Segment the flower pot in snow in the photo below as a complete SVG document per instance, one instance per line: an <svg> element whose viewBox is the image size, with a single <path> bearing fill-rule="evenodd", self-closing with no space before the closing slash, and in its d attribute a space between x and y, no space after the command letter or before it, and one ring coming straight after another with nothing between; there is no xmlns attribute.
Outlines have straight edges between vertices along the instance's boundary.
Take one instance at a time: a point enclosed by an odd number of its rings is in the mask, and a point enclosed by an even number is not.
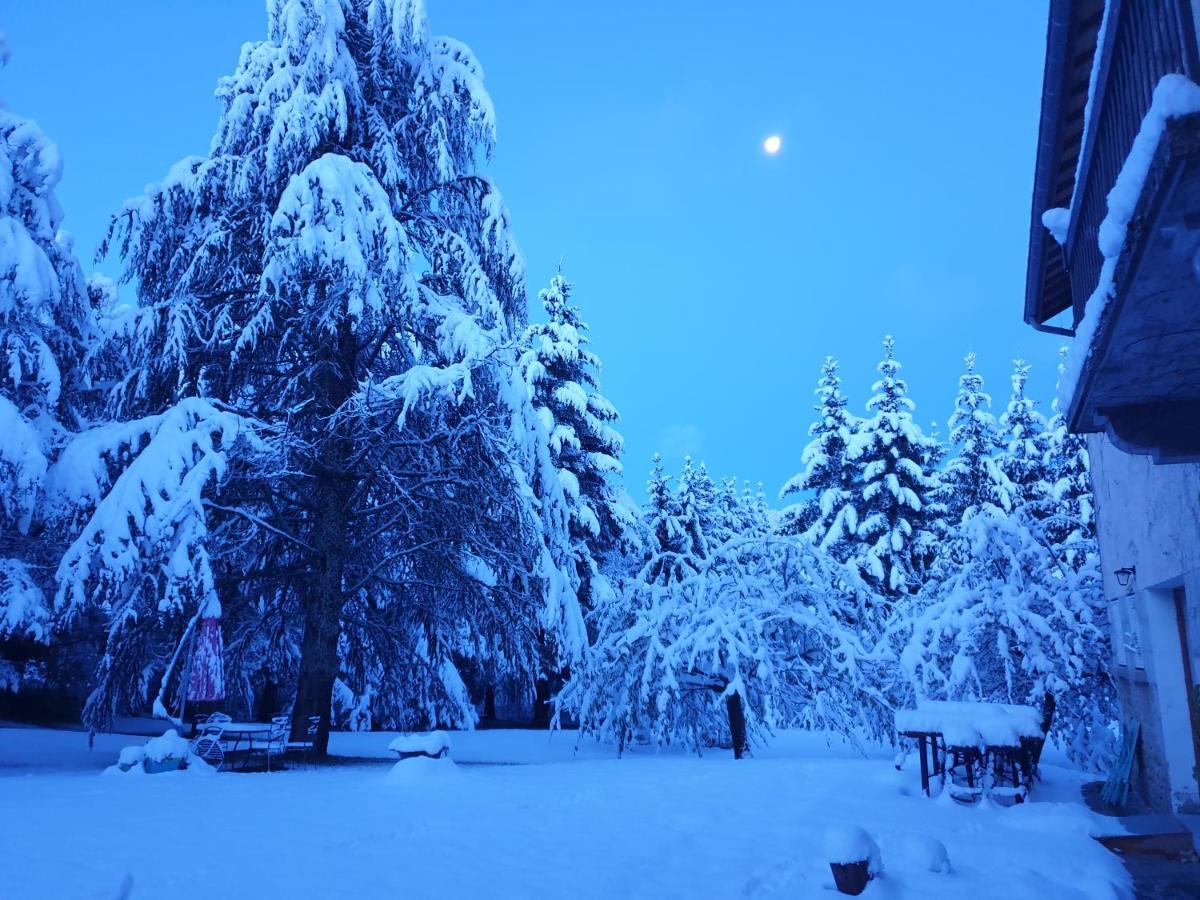
<svg viewBox="0 0 1200 900"><path fill-rule="evenodd" d="M868 859L856 862L848 863L830 863L836 888L840 893L857 896L864 891L870 879L869 864Z"/></svg>
<svg viewBox="0 0 1200 900"><path fill-rule="evenodd" d="M826 857L829 861L837 890L841 893L856 896L862 893L871 879L883 871L882 858L877 844L866 831L857 826L831 827L826 833L825 843Z"/></svg>

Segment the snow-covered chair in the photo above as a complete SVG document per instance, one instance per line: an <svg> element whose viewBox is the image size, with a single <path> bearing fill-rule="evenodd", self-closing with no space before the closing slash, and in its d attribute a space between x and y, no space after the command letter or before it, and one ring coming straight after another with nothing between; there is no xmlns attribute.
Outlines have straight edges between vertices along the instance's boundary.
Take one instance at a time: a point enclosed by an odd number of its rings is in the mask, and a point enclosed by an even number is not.
<svg viewBox="0 0 1200 900"><path fill-rule="evenodd" d="M252 744L251 753L263 756L265 760L267 771L270 772L273 757L282 756L286 751L290 724L287 716L272 716L271 727L267 733L266 738L260 742Z"/></svg>
<svg viewBox="0 0 1200 900"><path fill-rule="evenodd" d="M222 724L209 722L202 726L200 732L192 741L191 750L194 755L202 759L215 769L219 771L225 760L224 748L222 742L223 729Z"/></svg>
<svg viewBox="0 0 1200 900"><path fill-rule="evenodd" d="M290 739L287 743L287 752L300 752L307 762L314 747L320 722L320 716L314 715L308 717L304 740L294 741Z"/></svg>

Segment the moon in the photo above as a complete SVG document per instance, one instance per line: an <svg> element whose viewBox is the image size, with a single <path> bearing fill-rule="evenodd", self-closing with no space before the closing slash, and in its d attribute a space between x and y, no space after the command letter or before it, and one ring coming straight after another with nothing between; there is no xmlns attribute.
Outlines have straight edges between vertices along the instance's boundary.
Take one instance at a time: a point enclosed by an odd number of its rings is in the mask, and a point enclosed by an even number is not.
<svg viewBox="0 0 1200 900"><path fill-rule="evenodd" d="M763 145L764 151L769 155L775 155L781 149L782 141L778 135L771 135L764 140Z"/></svg>

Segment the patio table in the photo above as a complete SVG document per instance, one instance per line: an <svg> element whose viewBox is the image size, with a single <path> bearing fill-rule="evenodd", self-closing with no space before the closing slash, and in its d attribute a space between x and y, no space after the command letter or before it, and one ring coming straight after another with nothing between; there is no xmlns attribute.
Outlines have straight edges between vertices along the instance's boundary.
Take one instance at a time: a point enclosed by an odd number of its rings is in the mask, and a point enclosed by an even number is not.
<svg viewBox="0 0 1200 900"><path fill-rule="evenodd" d="M896 713L896 727L899 735L917 739L919 746L922 789L929 796L931 775L946 778L945 756L965 767L969 788L974 789L974 771L977 766L983 771L1004 772L1005 767L1011 768L1014 789L1029 789L1038 749L1045 737L1042 712L1031 706L965 701L920 701L913 710L903 710ZM986 784L980 787L985 791L991 788Z"/></svg>

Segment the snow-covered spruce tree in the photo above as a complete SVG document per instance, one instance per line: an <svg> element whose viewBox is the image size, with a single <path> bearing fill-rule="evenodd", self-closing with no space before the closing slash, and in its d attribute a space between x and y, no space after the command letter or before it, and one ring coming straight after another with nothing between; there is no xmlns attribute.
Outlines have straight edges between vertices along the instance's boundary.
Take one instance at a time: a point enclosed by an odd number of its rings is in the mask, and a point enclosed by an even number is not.
<svg viewBox="0 0 1200 900"><path fill-rule="evenodd" d="M873 415L864 421L850 443L849 457L860 470L859 524L853 561L863 576L883 597L894 597L912 592L919 584L924 570L932 558L933 540L928 523L940 510L933 496L937 485L923 467L931 451L931 442L912 418L914 404L907 396L907 385L899 376L900 364L894 357L894 341L890 335L884 338L884 357L877 367L881 377L872 387L874 395L866 406Z"/></svg>
<svg viewBox="0 0 1200 900"><path fill-rule="evenodd" d="M594 605L593 593L610 589L594 583L605 578L605 562L625 551L633 528L632 515L623 501L622 466L623 439L616 429L617 411L599 390L600 360L590 348L587 324L571 301L573 286L559 271L539 294L548 321L531 324L525 332L522 367L532 395L533 404L549 437L551 458L559 474L570 511L571 550L580 587L578 598L586 611Z"/></svg>
<svg viewBox="0 0 1200 900"><path fill-rule="evenodd" d="M1064 555L1070 565L1077 569L1097 553L1090 462L1085 437L1069 432L1066 421L1056 398L1052 404L1053 415L1047 426L1047 468L1051 499L1051 512L1045 523L1047 537ZM1068 348L1064 346L1059 353L1065 359Z"/></svg>
<svg viewBox="0 0 1200 900"><path fill-rule="evenodd" d="M1025 393L1030 366L1020 359L1013 361L1012 391L1008 405L1000 418L1000 442L1002 450L999 457L999 466L1008 484L1010 497L1007 509L1014 510L1027 507L1037 516L1045 516L1048 512L1050 488L1047 467L1047 436L1045 419L1035 408L1035 401Z"/></svg>
<svg viewBox="0 0 1200 900"><path fill-rule="evenodd" d="M962 521L941 556L911 619L900 664L918 698L975 699L1041 706L1047 692L1057 701L1051 736L1077 760L1093 769L1101 768L1111 752L1112 726L1116 712L1115 690L1108 668L1110 657L1109 634L1096 555L1081 556L1079 566L1068 564L1066 556L1045 539L1044 524L1022 509L1012 516L980 515Z"/></svg>
<svg viewBox="0 0 1200 900"><path fill-rule="evenodd" d="M692 552L699 558L707 557L720 545L723 530L720 526L716 486L708 472L705 462L695 467L689 455L685 457L674 499L678 520L689 536Z"/></svg>
<svg viewBox="0 0 1200 900"><path fill-rule="evenodd" d="M566 506L540 425L517 367L514 347L525 325L523 271L499 195L478 169L494 140L493 110L477 62L462 43L430 35L419 0L271 0L266 40L244 46L236 73L219 83L223 111L209 156L185 159L116 218L112 235L139 287L141 351L119 391L122 410L155 412L189 397L210 398L260 422L265 446L256 461L235 461L218 501L208 507L218 587L226 613L228 681L252 689L259 674L295 687L294 728L320 715L317 751L325 752L333 691L389 727L469 723L476 717L458 675L471 659L532 674L537 667L534 633L542 627L578 647L584 634L568 575Z"/></svg>
<svg viewBox="0 0 1200 900"><path fill-rule="evenodd" d="M976 356L970 352L965 358L965 372L960 378L954 411L949 420L951 442L955 452L946 464L942 477L943 490L940 498L946 507L946 517L951 530L967 518L979 513L1003 513L1011 508L1011 487L997 460L1000 445L995 418L988 410L992 402L990 395L985 392L983 376L975 370Z"/></svg>
<svg viewBox="0 0 1200 900"><path fill-rule="evenodd" d="M847 410L847 399L842 393L838 361L827 355L815 393L819 401L816 407L818 418L808 429L812 439L802 453L801 461L805 468L786 483L780 492L780 499L800 495L800 501L782 512L783 530L788 533L802 533L843 562L850 554L858 524L858 512L854 504L859 499L858 480L860 467L849 458L848 449L859 421Z"/></svg>
<svg viewBox="0 0 1200 900"><path fill-rule="evenodd" d="M46 493L46 477L82 418L83 361L95 331L82 272L62 225L63 213L54 194L63 170L58 149L34 123L11 112L0 103L0 353L4 362L0 366L0 690L19 686L24 666L5 659L4 646L7 638L49 640L52 633L53 570L66 536L54 526L55 511ZM0 32L0 67L7 62L8 48Z"/></svg>
<svg viewBox="0 0 1200 900"><path fill-rule="evenodd" d="M888 727L886 706L873 688L872 660L852 627L843 624L835 609L847 604L844 594L867 590L857 578L800 537L758 535L729 541L706 558L681 565L677 551L657 548L622 596L601 608L599 636L559 698L561 707L579 717L582 734L615 742L620 750L639 742L679 746L698 751L727 742L738 759L778 726L826 729L853 736L866 732L880 736Z"/></svg>

